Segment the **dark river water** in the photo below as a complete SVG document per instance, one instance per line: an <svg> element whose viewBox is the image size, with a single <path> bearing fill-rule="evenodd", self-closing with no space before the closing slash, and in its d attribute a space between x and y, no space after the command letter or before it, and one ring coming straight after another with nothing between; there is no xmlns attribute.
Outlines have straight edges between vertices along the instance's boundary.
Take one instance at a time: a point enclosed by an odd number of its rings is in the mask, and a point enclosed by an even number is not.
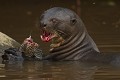
<svg viewBox="0 0 120 80"><path fill-rule="evenodd" d="M41 41L39 36L39 17L43 11L44 11L52 7L57 6L69 8L78 13L82 19L85 24L89 34L90 34L93 39L97 45L101 52L108 52L106 53L113 52L119 52L120 54L120 0L81 0L81 5L77 4L77 0L0 0L0 32L2 32L8 35L20 43L22 43L25 38L30 36L30 32L35 42L39 43L40 47L43 51L45 53L47 53L49 49L49 42L48 44ZM14 62L10 62L2 64L2 60L0 66L0 80L120 80L120 65L116 63L117 64L112 64L94 63L90 63L75 61L63 61L59 62L41 61L34 61Z"/></svg>
<svg viewBox="0 0 120 80"><path fill-rule="evenodd" d="M120 80L120 66L114 66L109 64L93 63L88 63L76 61L62 61L58 62L42 61L28 61L24 62L9 62L4 65L2 64L0 64L0 80Z"/></svg>

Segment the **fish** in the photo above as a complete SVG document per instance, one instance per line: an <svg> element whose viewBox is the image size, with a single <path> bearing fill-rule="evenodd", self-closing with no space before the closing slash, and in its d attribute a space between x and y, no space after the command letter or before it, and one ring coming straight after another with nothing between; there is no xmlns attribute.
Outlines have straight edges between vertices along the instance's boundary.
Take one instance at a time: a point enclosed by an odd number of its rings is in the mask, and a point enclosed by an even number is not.
<svg viewBox="0 0 120 80"><path fill-rule="evenodd" d="M11 48L4 50L4 54L2 56L3 61L16 61L31 60L42 60L43 53L41 49L39 48L39 44L33 41L32 37L30 35L28 38L24 39L24 40L20 47L18 48Z"/></svg>
<svg viewBox="0 0 120 80"><path fill-rule="evenodd" d="M21 45L20 49L19 47L19 52L20 50L23 54L24 53L25 56L30 57L42 58L42 54L43 54L41 49L39 49L39 44L33 41L32 36L31 38L31 34L29 37L25 39Z"/></svg>

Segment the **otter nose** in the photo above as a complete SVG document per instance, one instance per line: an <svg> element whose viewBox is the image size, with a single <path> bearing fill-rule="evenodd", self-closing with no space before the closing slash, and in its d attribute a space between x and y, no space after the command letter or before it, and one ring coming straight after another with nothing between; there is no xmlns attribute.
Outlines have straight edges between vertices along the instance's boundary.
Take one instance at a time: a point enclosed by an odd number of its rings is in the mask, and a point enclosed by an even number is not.
<svg viewBox="0 0 120 80"><path fill-rule="evenodd" d="M41 27L46 27L47 25L47 23L41 23Z"/></svg>
<svg viewBox="0 0 120 80"><path fill-rule="evenodd" d="M43 26L44 27L46 27L48 25L44 23Z"/></svg>

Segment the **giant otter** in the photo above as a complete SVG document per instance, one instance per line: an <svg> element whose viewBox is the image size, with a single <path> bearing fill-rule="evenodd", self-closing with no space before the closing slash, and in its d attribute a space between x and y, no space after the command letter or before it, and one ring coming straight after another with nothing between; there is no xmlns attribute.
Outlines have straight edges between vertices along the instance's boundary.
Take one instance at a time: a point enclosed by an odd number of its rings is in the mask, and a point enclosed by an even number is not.
<svg viewBox="0 0 120 80"><path fill-rule="evenodd" d="M52 40L53 41L51 45L50 53L42 59L53 60L73 60L90 61L98 61L109 62L113 61L113 58L117 56L109 55L108 57L108 55L106 56L101 53L100 52L92 38L89 35L85 27L85 26L79 16L74 12L69 9L59 7L56 7L49 9L42 14L40 18L40 30L42 31L41 38L43 41L48 42Z"/></svg>
<svg viewBox="0 0 120 80"><path fill-rule="evenodd" d="M120 65L120 55L118 54L104 54L99 51L96 45L92 39L89 35L82 21L76 13L68 9L59 7L55 7L50 9L49 9L42 14L40 18L40 25L41 23L40 29L42 32L41 36L40 36L43 41L47 42L52 41L50 52L50 53L44 56L38 55L34 55L38 58L39 56L39 60L77 60L84 61L101 62L118 64L119 63ZM5 59L11 58L11 54L12 54L12 58L14 58L18 60L23 57L25 61L26 59L26 57L18 55L15 54L20 51L12 49L7 49L9 50L5 50L5 55L1 56L3 57L3 61ZM31 58L33 58L29 60L34 60L34 57L29 57ZM6 53L8 57L9 58L6 58ZM40 54L41 54L41 52L37 53ZM16 57L13 57L14 56Z"/></svg>

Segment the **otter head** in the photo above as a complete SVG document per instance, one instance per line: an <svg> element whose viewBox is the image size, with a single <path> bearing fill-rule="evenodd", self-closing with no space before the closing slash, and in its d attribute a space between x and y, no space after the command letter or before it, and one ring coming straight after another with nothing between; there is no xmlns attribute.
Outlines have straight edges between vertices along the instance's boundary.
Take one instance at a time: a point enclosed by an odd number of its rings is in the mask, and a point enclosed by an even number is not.
<svg viewBox="0 0 120 80"><path fill-rule="evenodd" d="M52 45L50 46L53 48L58 47L63 43L65 42L63 41L67 41L73 34L75 32L79 29L77 27L76 29L77 21L78 21L76 17L78 16L72 11L68 9L57 7L53 7L55 8L52 8L46 11L41 15L40 20L40 25L41 23L40 28L41 32L42 30L41 38L43 41L47 42L51 40L53 40L54 41Z"/></svg>

